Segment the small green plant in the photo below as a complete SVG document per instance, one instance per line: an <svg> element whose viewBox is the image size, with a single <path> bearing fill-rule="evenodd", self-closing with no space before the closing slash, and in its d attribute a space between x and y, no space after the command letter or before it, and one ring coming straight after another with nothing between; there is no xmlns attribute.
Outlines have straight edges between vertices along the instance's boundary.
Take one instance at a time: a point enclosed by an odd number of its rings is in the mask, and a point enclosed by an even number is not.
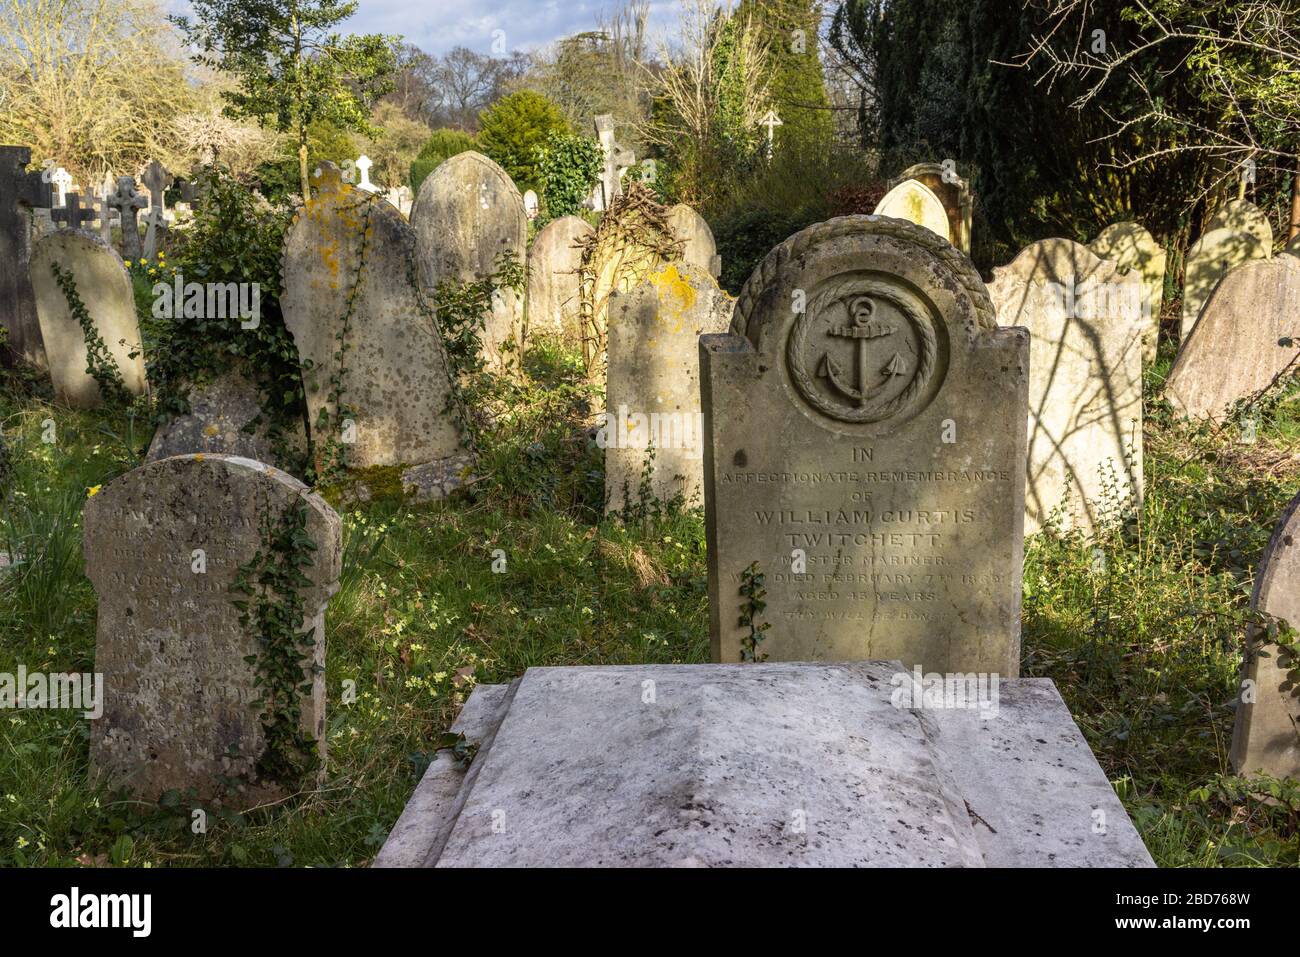
<svg viewBox="0 0 1300 957"><path fill-rule="evenodd" d="M105 402L114 405L126 405L132 403L132 397L123 380L115 361L79 295L73 275L55 262L50 265L57 284L65 297L71 316L76 320L82 331L86 347L87 364L86 373L94 379Z"/></svg>
<svg viewBox="0 0 1300 957"><path fill-rule="evenodd" d="M264 509L262 525L263 543L252 559L241 568L229 591L240 596L231 602L240 612L240 625L256 636L260 652L246 660L256 668L255 686L259 689L265 747L256 767L258 777L287 784L304 783L319 766L319 755L314 740L302 730L302 696L311 694L314 668L313 631L303 629L305 604L301 591L311 584L303 570L314 565L315 544L307 530L307 503L297 500L277 516L271 507Z"/></svg>
<svg viewBox="0 0 1300 957"><path fill-rule="evenodd" d="M589 137L552 130L543 146L539 147L538 165L540 186L545 205L545 212L538 225L563 216L579 214L599 177L603 167L603 153L598 143Z"/></svg>
<svg viewBox="0 0 1300 957"><path fill-rule="evenodd" d="M739 592L743 599L738 623L741 627L748 628L748 634L741 638L741 662L761 662L767 660L768 655L758 651L759 645L766 637L770 624L766 622L760 623L760 616L767 606L766 602L765 577L756 561L742 572L742 582Z"/></svg>

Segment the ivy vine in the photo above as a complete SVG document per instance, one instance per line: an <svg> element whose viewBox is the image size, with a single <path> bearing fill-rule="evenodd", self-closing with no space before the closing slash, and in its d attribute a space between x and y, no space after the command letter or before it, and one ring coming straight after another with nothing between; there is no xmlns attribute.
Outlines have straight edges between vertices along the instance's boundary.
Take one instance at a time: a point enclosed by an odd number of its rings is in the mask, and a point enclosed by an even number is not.
<svg viewBox="0 0 1300 957"><path fill-rule="evenodd" d="M86 347L87 364L86 373L94 379L104 400L110 404L130 404L132 397L108 348L95 326L93 320L79 295L73 275L56 263L52 263L51 268L57 284L65 297L70 313L81 328Z"/></svg>
<svg viewBox="0 0 1300 957"><path fill-rule="evenodd" d="M305 606L302 590L312 584L303 570L312 567L317 546L307 531L308 507L300 498L277 515L269 505L263 510L261 545L252 559L240 568L229 590L240 597L231 600L240 613L240 625L258 641L258 653L244 659L256 669L254 684L258 690L265 747L255 766L259 778L290 785L305 782L319 767L319 754L315 740L302 729L302 697L312 693L315 662L313 629L303 630Z"/></svg>
<svg viewBox="0 0 1300 957"><path fill-rule="evenodd" d="M758 646L765 638L765 632L771 627L769 622L759 623L759 617L766 608L765 576L761 571L758 562L754 562L742 572L742 583L739 591L744 600L741 604L741 612L738 624L749 629L748 634L741 638L741 662L761 662L767 660L768 654L758 652Z"/></svg>

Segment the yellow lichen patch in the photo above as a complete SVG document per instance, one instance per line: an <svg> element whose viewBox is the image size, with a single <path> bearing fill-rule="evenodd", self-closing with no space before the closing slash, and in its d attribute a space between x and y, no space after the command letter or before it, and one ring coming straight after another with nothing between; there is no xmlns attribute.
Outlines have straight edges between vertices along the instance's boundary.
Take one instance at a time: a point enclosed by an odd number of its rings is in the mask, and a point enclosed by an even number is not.
<svg viewBox="0 0 1300 957"><path fill-rule="evenodd" d="M673 333L681 331L687 314L695 305L697 294L687 278L680 273L675 264L670 263L656 273L650 274L649 281L655 286L661 307L659 314L659 322L668 325Z"/></svg>

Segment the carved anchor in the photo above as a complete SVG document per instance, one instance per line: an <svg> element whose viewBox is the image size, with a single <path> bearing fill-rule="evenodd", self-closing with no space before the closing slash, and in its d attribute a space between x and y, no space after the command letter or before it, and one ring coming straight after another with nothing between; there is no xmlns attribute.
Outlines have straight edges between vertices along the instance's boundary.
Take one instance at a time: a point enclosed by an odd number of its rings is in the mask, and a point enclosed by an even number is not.
<svg viewBox="0 0 1300 957"><path fill-rule="evenodd" d="M869 372L869 341L888 336L897 331L897 327L889 322L873 319L874 304L868 297L860 296L852 302L850 308L852 319L850 324L830 327L829 335L857 340L857 352L856 387L845 384L840 378L842 371L835 359L828 353L823 355L817 374L827 378L832 386L843 395L858 401L860 408L866 408L873 399L882 392L893 377L904 375L908 372L906 360L896 351L879 372L885 380L874 388L868 388Z"/></svg>

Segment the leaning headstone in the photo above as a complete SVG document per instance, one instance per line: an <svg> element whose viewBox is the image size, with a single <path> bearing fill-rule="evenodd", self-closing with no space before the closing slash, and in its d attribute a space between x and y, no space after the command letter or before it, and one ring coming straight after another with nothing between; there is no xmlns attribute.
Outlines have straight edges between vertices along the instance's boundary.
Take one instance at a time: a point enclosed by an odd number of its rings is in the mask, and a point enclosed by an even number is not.
<svg viewBox="0 0 1300 957"><path fill-rule="evenodd" d="M529 254L529 275L527 293L527 312L529 333L537 332L560 336L570 343L579 343L582 338L580 310L580 286L578 273L582 260L582 248L577 244L581 237L593 235L594 229L578 216L565 216L552 221L539 231L533 241Z"/></svg>
<svg viewBox="0 0 1300 957"><path fill-rule="evenodd" d="M735 303L704 270L686 263L670 263L651 275L631 293L612 295L609 312L606 418L600 439L605 449L606 512L617 512L654 500L664 503L679 499L687 507L699 506L703 480L703 446L699 375L699 336L727 331Z"/></svg>
<svg viewBox="0 0 1300 957"><path fill-rule="evenodd" d="M1144 324L1143 341L1143 357L1147 364L1153 363L1157 353L1160 312L1162 304L1167 255L1165 249L1158 244L1147 230L1135 222L1123 222L1109 225L1088 246L1100 259L1114 261L1122 271L1134 272L1142 279L1145 292L1143 311Z"/></svg>
<svg viewBox="0 0 1300 957"><path fill-rule="evenodd" d="M716 279L721 273L721 260L716 251L716 243L711 229L703 216L686 204L678 204L670 209L668 216L670 226L682 248L682 257L687 264L706 272Z"/></svg>
<svg viewBox="0 0 1300 957"><path fill-rule="evenodd" d="M1115 263L1099 259L1086 247L1066 239L1048 239L1027 246L1010 265L994 270L994 280L988 288L1001 325L1026 327L1030 334L1029 432L1027 457L1026 532L1031 534L1055 518L1064 529L1076 528L1090 534L1118 515L1127 502L1142 495L1142 308L1145 292L1136 273L1121 274Z"/></svg>
<svg viewBox="0 0 1300 957"><path fill-rule="evenodd" d="M94 234L71 229L58 231L40 238L32 252L30 273L49 370L57 398L71 405L86 408L98 406L105 400L99 383L89 369L91 360L100 350L88 348L87 333L73 313L69 295L56 279L56 268L71 280L72 291L86 309L91 325L90 335L103 344L101 375L111 375L113 369L127 391L138 396L145 391L145 368L133 289L121 257Z"/></svg>
<svg viewBox="0 0 1300 957"><path fill-rule="evenodd" d="M415 235L421 282L429 293L441 282L465 283L488 278L497 272L503 255L523 266L527 257L527 217L520 193L504 170L489 158L471 150L448 159L422 182L410 218ZM509 352L521 350L523 297L508 289L500 289L482 332L484 359L489 369L500 371L506 367Z"/></svg>
<svg viewBox="0 0 1300 957"><path fill-rule="evenodd" d="M1187 252L1181 318L1181 342L1186 342L1204 307L1218 283L1235 266L1255 259L1267 259L1272 255L1273 231L1267 216L1257 207L1245 200L1235 200L1226 204L1211 217L1202 235Z"/></svg>
<svg viewBox="0 0 1300 957"><path fill-rule="evenodd" d="M30 148L4 145L0 149L0 323L7 332L7 348L11 354L39 368L46 367L30 274L31 238L30 210L36 207L49 207L53 200L51 187L40 171L26 171L31 159Z"/></svg>
<svg viewBox="0 0 1300 957"><path fill-rule="evenodd" d="M947 213L941 201L927 186L915 179L906 179L887 193L876 207L872 215L886 216L905 220L928 229L942 238L951 242L951 235Z"/></svg>
<svg viewBox="0 0 1300 957"><path fill-rule="evenodd" d="M117 179L116 188L112 196L108 200L108 206L118 211L122 234L122 252L125 259L135 261L141 257L142 249L137 218L138 212L149 205L149 200L137 190L134 178L130 176L122 176Z"/></svg>
<svg viewBox="0 0 1300 957"><path fill-rule="evenodd" d="M730 335L704 336L700 344L712 656L716 662L894 659L937 672L972 671L1015 676L1019 665L1029 341L1024 329L999 329L985 287L964 254L930 231L896 219L852 215L809 227L775 248L751 275L737 302Z"/></svg>
<svg viewBox="0 0 1300 957"><path fill-rule="evenodd" d="M1250 627L1242 676L1242 692L1237 708L1231 752L1232 765L1239 775L1265 774L1278 778L1300 779L1300 659L1278 643L1293 644L1300 629L1300 495L1290 501L1273 534L1259 566L1250 608L1268 617L1263 623Z"/></svg>
<svg viewBox="0 0 1300 957"><path fill-rule="evenodd" d="M145 459L150 462L178 455L195 453L224 454L257 460L288 469L293 457L306 447L300 420L288 434L277 437L272 434L271 424L263 414L259 389L243 369L233 366L206 382L192 386L187 397L188 412L169 419L158 426Z"/></svg>
<svg viewBox="0 0 1300 957"><path fill-rule="evenodd" d="M1284 255L1271 259L1246 262L1232 269L1216 287L1188 339L1182 344L1165 384L1165 395L1178 413L1193 419L1222 420L1236 402L1252 398L1270 386L1296 355L1298 304L1300 300L1300 257Z"/></svg>
<svg viewBox="0 0 1300 957"><path fill-rule="evenodd" d="M955 162L945 160L944 164L925 162L916 164L903 171L900 176L888 183L892 190L908 180L915 181L926 187L943 204L948 222L948 234L953 245L969 255L971 251L973 204L973 195L968 181L957 174Z"/></svg>
<svg viewBox="0 0 1300 957"><path fill-rule="evenodd" d="M324 162L312 175L318 193L297 215L285 239L281 301L285 324L294 339L304 367L304 383L315 454L355 469L396 465L444 467L449 482L466 468L467 456L459 423L463 415L435 317L414 280L414 236L400 212L379 196L344 183L336 165Z"/></svg>
<svg viewBox="0 0 1300 957"><path fill-rule="evenodd" d="M84 511L86 572L99 597L95 671L104 676L103 716L92 723L91 764L111 784L152 802L168 791L195 790L200 798L244 806L284 797L315 785L325 754L324 608L337 586L341 563L341 520L325 502L292 477L250 459L202 454L165 459L143 466L110 483L87 501ZM278 574L288 567L305 582Z"/></svg>

